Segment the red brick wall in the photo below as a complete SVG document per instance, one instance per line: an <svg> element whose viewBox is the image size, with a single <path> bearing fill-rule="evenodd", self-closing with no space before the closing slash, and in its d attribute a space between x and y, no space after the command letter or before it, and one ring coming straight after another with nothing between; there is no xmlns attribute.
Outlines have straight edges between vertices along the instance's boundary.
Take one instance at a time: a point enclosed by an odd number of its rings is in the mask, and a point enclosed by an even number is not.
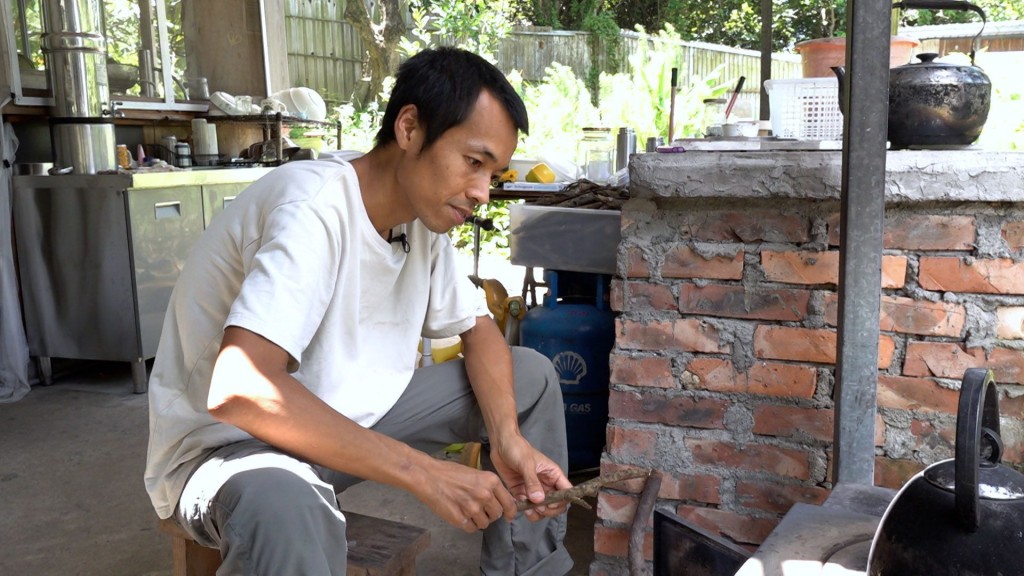
<svg viewBox="0 0 1024 576"><path fill-rule="evenodd" d="M830 494L836 346L839 223L837 202L804 200L750 201L670 199L628 201L622 213L621 276L613 281L613 308L618 312L616 345L611 356L610 418L603 469L632 466L657 468L665 475L657 505L751 549L762 541L794 502L820 503ZM886 213L880 311L878 410L874 423L877 485L896 488L929 463L952 456L959 382L966 367L991 367L999 380L1005 462L1019 466L1024 455L1024 205L926 203L889 206ZM624 574L628 532L642 484L635 480L623 490L606 490L599 496L593 574Z"/></svg>

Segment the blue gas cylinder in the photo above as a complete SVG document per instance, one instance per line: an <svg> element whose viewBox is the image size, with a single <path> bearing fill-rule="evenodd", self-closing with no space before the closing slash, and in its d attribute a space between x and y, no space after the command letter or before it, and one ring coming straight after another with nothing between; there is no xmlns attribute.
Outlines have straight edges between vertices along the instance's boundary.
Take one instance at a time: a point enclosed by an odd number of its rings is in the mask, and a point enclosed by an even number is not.
<svg viewBox="0 0 1024 576"><path fill-rule="evenodd" d="M614 343L614 315L606 302L610 280L609 275L546 270L544 276L548 291L541 306L536 306L525 315L520 328L520 344L538 351L551 359L559 378L563 397L566 422L570 471L598 467L605 442L608 416L609 356Z"/></svg>

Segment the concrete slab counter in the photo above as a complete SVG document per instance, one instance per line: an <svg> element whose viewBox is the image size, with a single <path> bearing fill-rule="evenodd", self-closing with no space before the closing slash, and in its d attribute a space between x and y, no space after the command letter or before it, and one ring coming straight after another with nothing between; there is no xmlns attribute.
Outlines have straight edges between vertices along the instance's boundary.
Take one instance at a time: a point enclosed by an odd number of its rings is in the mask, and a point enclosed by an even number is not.
<svg viewBox="0 0 1024 576"><path fill-rule="evenodd" d="M611 355L610 421L603 467L636 466L655 468L666 474L657 505L751 550L761 544L794 503L823 504L834 487L833 473L839 272L841 153L837 151L751 151L637 155L630 165L630 200L624 204L612 300L617 313L616 342ZM874 430L874 484L894 490L931 462L952 456L958 384L966 367L983 366L993 368L1000 386L1006 462L1019 468L1024 461L1024 210L1024 154L967 150L888 152L881 264L877 382L862 383L878 390L874 421L861 424ZM601 493L592 574L623 573L629 521L641 487L632 490Z"/></svg>

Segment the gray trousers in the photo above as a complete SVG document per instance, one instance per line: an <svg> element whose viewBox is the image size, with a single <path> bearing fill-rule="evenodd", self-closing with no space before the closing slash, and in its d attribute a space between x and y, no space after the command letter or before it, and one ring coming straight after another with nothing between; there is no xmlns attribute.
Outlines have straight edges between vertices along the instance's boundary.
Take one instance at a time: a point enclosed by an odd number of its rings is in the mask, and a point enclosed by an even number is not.
<svg viewBox="0 0 1024 576"><path fill-rule="evenodd" d="M194 470L179 501L175 518L200 544L220 549L223 561L217 575L345 575L347 550L344 515L339 509L336 495L362 479L297 460L257 440L247 440L215 449ZM399 401L372 429L431 454L452 443L475 441L487 443L487 434L479 406L471 389L461 359L419 369ZM484 530L481 557L482 575L562 575L572 567L572 561L562 543L565 533L566 514L530 523L521 513L512 523L500 518ZM526 348L513 348L516 402L521 430L528 442L567 470L567 455L564 414L559 382L549 359ZM484 449L484 466L493 471Z"/></svg>

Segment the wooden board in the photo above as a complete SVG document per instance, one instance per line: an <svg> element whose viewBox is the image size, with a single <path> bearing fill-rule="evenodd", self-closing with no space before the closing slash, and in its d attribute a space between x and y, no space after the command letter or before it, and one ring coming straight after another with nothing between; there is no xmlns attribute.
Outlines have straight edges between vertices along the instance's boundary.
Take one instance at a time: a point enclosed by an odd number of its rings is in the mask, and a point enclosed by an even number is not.
<svg viewBox="0 0 1024 576"><path fill-rule="evenodd" d="M348 576L402 576L415 574L415 557L430 545L430 533L426 529L384 519L366 516L352 512L344 512L347 521L348 559Z"/></svg>

